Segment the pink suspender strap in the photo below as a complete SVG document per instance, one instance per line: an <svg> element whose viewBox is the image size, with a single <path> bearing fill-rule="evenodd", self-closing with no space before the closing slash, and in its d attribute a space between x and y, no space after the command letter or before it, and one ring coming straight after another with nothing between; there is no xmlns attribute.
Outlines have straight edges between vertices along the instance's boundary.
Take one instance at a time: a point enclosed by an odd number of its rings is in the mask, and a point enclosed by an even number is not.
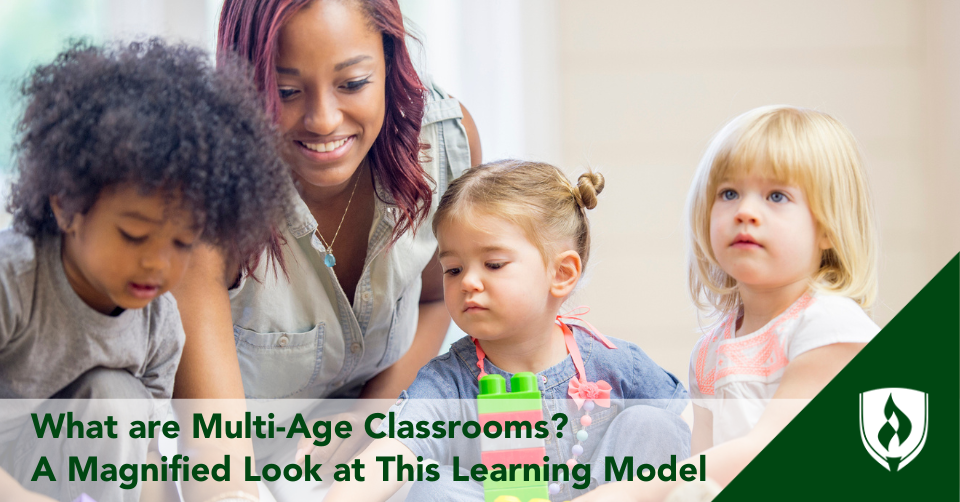
<svg viewBox="0 0 960 502"><path fill-rule="evenodd" d="M586 381L585 371L583 361L572 332L568 326L561 322L559 324L563 332L565 345L573 361L578 379L582 382Z"/></svg>
<svg viewBox="0 0 960 502"><path fill-rule="evenodd" d="M616 346L608 339L603 335L591 324L581 317L589 312L591 310L585 306L580 306L564 314L557 315L557 323L562 326L564 319L580 322L588 327L591 335L610 349L616 349Z"/></svg>
<svg viewBox="0 0 960 502"><path fill-rule="evenodd" d="M579 382L587 383L583 360L571 329L563 321L563 319L575 320L583 323L587 325L592 336L593 336L607 347L611 349L616 349L615 345L604 336L594 327L588 322L582 319L581 316L589 312L589 308L585 307L579 307L565 314L558 315L556 321L563 333L565 346L573 361ZM479 342L476 338L470 337L476 348L477 360L476 364L480 371L478 379L488 374L485 371L483 362L486 355ZM584 311L579 313L576 312L582 310Z"/></svg>
<svg viewBox="0 0 960 502"><path fill-rule="evenodd" d="M578 377L581 382L586 381L584 365L581 354L575 340L572 332L568 326L558 321L563 333L565 345L573 361ZM486 375L483 363L485 357L485 353L480 345L479 340L471 337L476 349L477 361L476 365L480 370L479 379Z"/></svg>
<svg viewBox="0 0 960 502"><path fill-rule="evenodd" d="M485 353L481 347L478 340L476 338L470 337L476 348L477 360L476 364L480 371L478 379L483 377L488 374L484 371L484 366L483 361L485 357Z"/></svg>

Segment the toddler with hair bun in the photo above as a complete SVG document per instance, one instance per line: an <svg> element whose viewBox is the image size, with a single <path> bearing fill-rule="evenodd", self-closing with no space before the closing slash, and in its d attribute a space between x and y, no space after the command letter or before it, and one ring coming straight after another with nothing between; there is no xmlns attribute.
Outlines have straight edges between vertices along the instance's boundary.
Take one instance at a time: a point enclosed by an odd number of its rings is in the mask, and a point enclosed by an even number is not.
<svg viewBox="0 0 960 502"><path fill-rule="evenodd" d="M444 278L445 304L456 324L469 335L454 343L448 352L427 363L393 409L395 422L477 421L478 378L488 374L502 375L508 383L515 373L535 372L537 386L543 397L543 411L546 464L566 464L571 473L570 479L549 479L549 493L554 500L567 500L602 483L603 457L633 457L635 462L656 465L689 455L689 429L679 415L687 403L687 392L677 378L660 367L633 343L606 337L580 318L581 313L560 313L561 307L577 286L590 253L588 210L594 208L605 184L603 176L592 171L580 176L575 187L557 167L543 163L507 160L475 167L452 183L441 200L433 221ZM413 483L409 500L484 500L482 483L453 481L454 474L461 475L480 462L480 438L470 439L458 434L444 439L433 436L377 440L358 458L369 466L379 456L403 455L405 459L431 459L439 462L435 480ZM404 483L393 478L384 481L377 475L360 483L336 483L327 500L378 500L385 500ZM548 419L560 411L569 416L569 424L557 431L556 423ZM461 472L453 472L454 459L458 459Z"/></svg>

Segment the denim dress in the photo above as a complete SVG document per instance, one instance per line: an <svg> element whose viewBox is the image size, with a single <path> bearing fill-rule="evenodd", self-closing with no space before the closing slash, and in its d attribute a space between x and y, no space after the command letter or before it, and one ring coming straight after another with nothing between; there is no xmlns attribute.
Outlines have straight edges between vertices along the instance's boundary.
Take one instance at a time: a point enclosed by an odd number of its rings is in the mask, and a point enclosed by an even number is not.
<svg viewBox="0 0 960 502"><path fill-rule="evenodd" d="M570 458L577 432L586 429L589 435L578 461L591 464L591 489L604 482L604 457L633 456L635 467L641 463L657 465L669 461L672 454L680 461L689 455L690 429L679 416L688 403L688 394L676 377L659 366L634 344L613 338L616 349L609 349L596 339L583 327L571 325L576 343L582 355L586 377L590 381L604 380L612 386L609 408L597 406L589 414L592 420L589 426L581 426L580 419L584 414L568 396L568 382L577 375L574 363L569 356L558 364L537 374L537 382L543 398L543 415L550 431L544 443L550 465L564 463ZM477 420L476 399L479 392L476 348L468 336L452 344L449 352L434 359L421 369L413 383L392 408L395 424L403 420L437 422ZM452 481L452 457L457 456L462 473L480 462L480 439L467 439L458 432L454 438L397 438L415 454L441 463L441 481L415 483L407 500L483 500L482 484L475 482ZM561 483L561 492L551 498L555 500L569 500L588 490L573 489L572 482ZM486 373L503 375L508 384L512 375L485 359L483 363ZM569 418L557 439L557 421L551 420L555 413L563 413Z"/></svg>
<svg viewBox="0 0 960 502"><path fill-rule="evenodd" d="M256 280L246 277L230 293L235 341L245 395L249 398L293 398L358 397L365 382L398 360L410 348L417 326L422 271L434 254L438 243L429 228L441 194L448 184L469 167L470 155L459 102L425 79L428 94L419 141L431 146L422 156L423 170L437 183L428 218L416 233L407 231L394 245L388 247L398 214L389 194L378 184L374 220L369 235L366 261L353 298L347 298L332 268L324 265L325 249L315 234L317 222L291 185L290 195L294 205L281 232L286 242L281 248L288 274L276 273L265 258L254 272Z"/></svg>

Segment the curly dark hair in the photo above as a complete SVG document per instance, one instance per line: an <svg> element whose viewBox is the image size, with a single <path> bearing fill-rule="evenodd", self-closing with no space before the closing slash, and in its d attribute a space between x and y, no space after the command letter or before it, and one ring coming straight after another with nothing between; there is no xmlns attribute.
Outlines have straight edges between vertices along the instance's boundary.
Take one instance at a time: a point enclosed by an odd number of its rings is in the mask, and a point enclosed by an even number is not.
<svg viewBox="0 0 960 502"><path fill-rule="evenodd" d="M170 45L156 38L145 42L96 46L84 41L74 42L51 63L35 68L20 87L28 106L17 127L18 141L14 148L19 172L8 203L17 230L34 238L60 232L50 206L50 197L57 195L67 218L89 211L104 188L121 183L133 183L145 193L158 193L179 200L201 226L201 239L218 247L241 265L256 262L288 208L288 170L278 154L279 135L265 113L245 65L236 62L215 67L203 50L185 45Z"/></svg>

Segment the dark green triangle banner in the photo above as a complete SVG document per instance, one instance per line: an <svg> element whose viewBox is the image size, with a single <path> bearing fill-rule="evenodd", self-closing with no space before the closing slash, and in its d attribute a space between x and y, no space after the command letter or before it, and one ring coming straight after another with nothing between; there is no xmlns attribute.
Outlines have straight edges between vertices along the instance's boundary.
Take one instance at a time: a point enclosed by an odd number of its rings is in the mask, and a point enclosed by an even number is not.
<svg viewBox="0 0 960 502"><path fill-rule="evenodd" d="M902 500L960 501L960 255L954 257L938 274L782 432L714 499L719 502L759 500L799 501Z"/></svg>

